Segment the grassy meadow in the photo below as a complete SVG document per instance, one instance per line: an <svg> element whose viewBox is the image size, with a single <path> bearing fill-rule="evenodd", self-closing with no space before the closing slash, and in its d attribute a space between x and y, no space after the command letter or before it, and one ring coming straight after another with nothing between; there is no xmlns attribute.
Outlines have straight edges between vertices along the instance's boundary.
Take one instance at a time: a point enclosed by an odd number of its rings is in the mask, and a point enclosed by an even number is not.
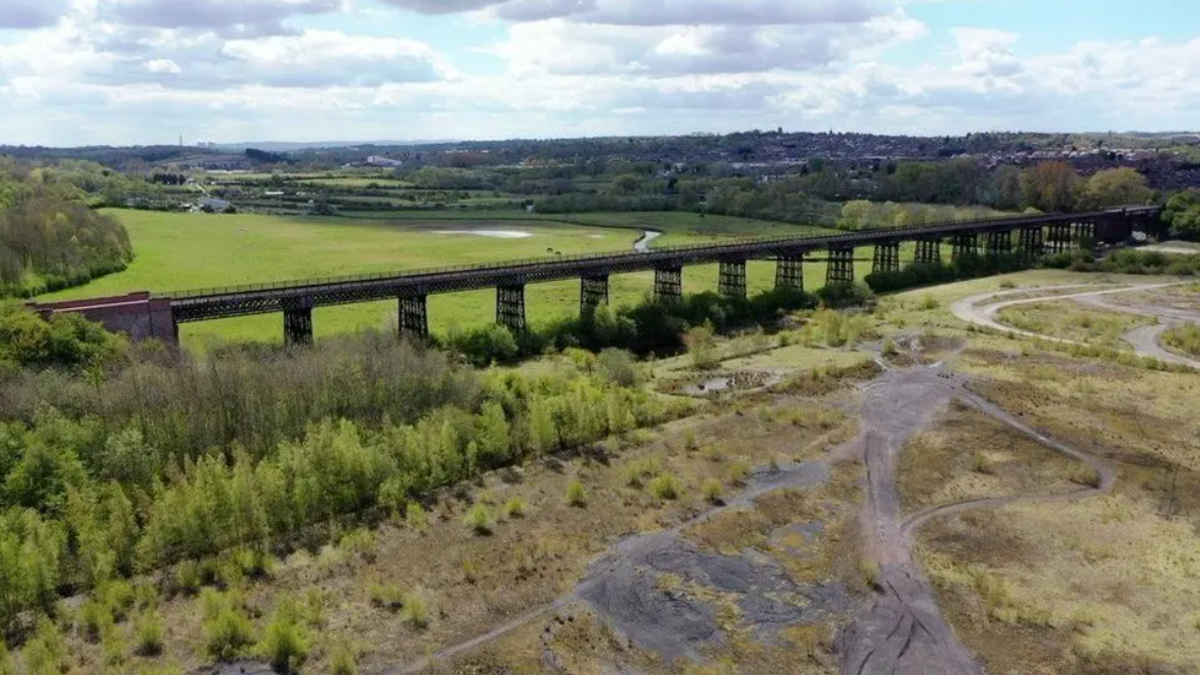
<svg viewBox="0 0 1200 675"><path fill-rule="evenodd" d="M743 219L675 213L653 214L591 214L555 219L534 214L424 214L377 220L303 218L252 214L218 215L112 210L129 231L137 257L127 270L41 299L54 300L109 295L142 290L158 292L542 257L631 250L643 227L663 229L667 234L654 242L655 246L706 243L736 237L818 234L827 230ZM181 334L186 345L201 349L213 341L282 341L282 320L276 314L182 325ZM431 329L437 332L481 326L494 319L494 290L434 296L430 298ZM369 327L389 327L395 322L396 302L381 302L317 309L313 326L318 337ZM527 289L528 319L535 324L578 312L578 281L532 285ZM635 304L654 287L652 271L612 277L611 294L615 304ZM689 267L684 272L685 293L700 292L717 288L717 265ZM747 266L750 293L773 287L775 263L757 260ZM529 238L504 239L443 232L473 229L514 230L529 233ZM823 284L826 265L814 262L806 267L806 286L816 288ZM860 249L859 276L869 273L871 249Z"/></svg>

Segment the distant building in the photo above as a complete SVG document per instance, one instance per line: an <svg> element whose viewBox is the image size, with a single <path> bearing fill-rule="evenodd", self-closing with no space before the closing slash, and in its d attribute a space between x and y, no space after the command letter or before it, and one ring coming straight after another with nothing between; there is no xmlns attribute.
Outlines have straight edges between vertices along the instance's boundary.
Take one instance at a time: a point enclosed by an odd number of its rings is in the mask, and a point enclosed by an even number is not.
<svg viewBox="0 0 1200 675"><path fill-rule="evenodd" d="M228 211L232 208L232 204L226 200L209 197L205 197L198 200L196 210L205 212L220 213L224 213Z"/></svg>
<svg viewBox="0 0 1200 675"><path fill-rule="evenodd" d="M381 156L373 155L367 157L366 164L372 166L392 168L399 168L403 166L403 161L393 159Z"/></svg>

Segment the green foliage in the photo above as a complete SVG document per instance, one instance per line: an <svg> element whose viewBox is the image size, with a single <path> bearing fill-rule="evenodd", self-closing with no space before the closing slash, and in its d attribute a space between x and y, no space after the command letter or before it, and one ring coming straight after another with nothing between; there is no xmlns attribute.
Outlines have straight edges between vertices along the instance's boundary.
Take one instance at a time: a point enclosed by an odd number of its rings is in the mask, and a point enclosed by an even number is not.
<svg viewBox="0 0 1200 675"><path fill-rule="evenodd" d="M357 657L353 648L348 644L343 641L338 643L333 650L331 658L331 671L332 675L359 675L359 671L357 665Z"/></svg>
<svg viewBox="0 0 1200 675"><path fill-rule="evenodd" d="M1148 186L1146 178L1135 170L1127 167L1099 171L1085 181L1079 195L1078 208L1082 210L1099 210L1113 207L1145 204L1154 195Z"/></svg>
<svg viewBox="0 0 1200 675"><path fill-rule="evenodd" d="M715 479L708 479L702 485L701 490L703 498L711 504L718 505L722 503L722 497L723 487L720 481Z"/></svg>
<svg viewBox="0 0 1200 675"><path fill-rule="evenodd" d="M53 179L56 170L39 169L0 159L0 296L27 296L83 284L94 278L125 269L134 257L127 231L112 217L99 214L82 203L83 192L75 186ZM92 165L95 177L100 178L101 167Z"/></svg>
<svg viewBox="0 0 1200 675"><path fill-rule="evenodd" d="M156 612L151 609L141 614L135 621L135 653L142 656L155 656L162 653L163 648L163 630L161 622Z"/></svg>
<svg viewBox="0 0 1200 675"><path fill-rule="evenodd" d="M68 669L69 651L64 638L59 630L58 626L48 619L43 617L39 621L34 635L25 645L21 653L29 675L59 675Z"/></svg>
<svg viewBox="0 0 1200 675"><path fill-rule="evenodd" d="M0 300L0 366L7 364L11 366L80 368L86 366L102 366L115 362L125 349L125 339L104 330L101 326L73 313L55 315L48 321L19 303Z"/></svg>
<svg viewBox="0 0 1200 675"><path fill-rule="evenodd" d="M882 344L882 355L886 357L895 357L898 353L898 348L894 340L890 338L886 338Z"/></svg>
<svg viewBox="0 0 1200 675"><path fill-rule="evenodd" d="M207 588L202 597L205 618L204 631L206 649L209 656L218 661L229 661L242 654L246 648L254 643L252 626L239 597L229 594L224 594Z"/></svg>
<svg viewBox="0 0 1200 675"><path fill-rule="evenodd" d="M0 638L0 675L18 675L15 663L10 653L4 640Z"/></svg>
<svg viewBox="0 0 1200 675"><path fill-rule="evenodd" d="M1086 252L1070 252L1047 257L1043 262L1047 267L1080 271L1101 271L1111 273L1142 275L1171 275L1192 276L1200 274L1200 256L1190 255L1173 255L1155 251L1145 251L1134 249L1122 249L1111 252L1101 260L1097 260Z"/></svg>
<svg viewBox="0 0 1200 675"><path fill-rule="evenodd" d="M409 526L422 533L427 532L429 525L428 515L422 506L416 502L409 502L406 508L405 519Z"/></svg>
<svg viewBox="0 0 1200 675"><path fill-rule="evenodd" d="M581 508L586 507L588 498L586 489L582 482L577 478L571 480L567 487L565 497L566 503L572 507Z"/></svg>
<svg viewBox="0 0 1200 675"><path fill-rule="evenodd" d="M1016 254L995 256L990 255L984 256L965 255L952 263L914 263L897 272L878 272L868 275L864 281L876 292L884 293L917 287L951 282L958 280L975 278L1025 269L1029 266L1029 261ZM933 309L937 307L921 307L925 309Z"/></svg>
<svg viewBox="0 0 1200 675"><path fill-rule="evenodd" d="M714 330L710 322L703 325L696 326L687 331L685 339L694 368L701 370L712 370L720 365L720 355L717 349Z"/></svg>
<svg viewBox="0 0 1200 675"><path fill-rule="evenodd" d="M1162 218L1170 227L1171 236L1194 241L1200 239L1200 190L1192 189L1176 193L1169 198Z"/></svg>
<svg viewBox="0 0 1200 675"><path fill-rule="evenodd" d="M405 605L405 594L403 589L397 584L372 584L368 590L369 599L372 605L379 608L394 612L398 611Z"/></svg>
<svg viewBox="0 0 1200 675"><path fill-rule="evenodd" d="M1200 328L1193 324L1189 324L1184 326L1166 331L1163 336L1163 342L1169 346L1194 356L1200 356Z"/></svg>
<svg viewBox="0 0 1200 675"><path fill-rule="evenodd" d="M404 596L404 605L402 617L405 622L418 629L423 629L427 627L429 623L429 610L428 603L423 593L419 590L414 589Z"/></svg>
<svg viewBox="0 0 1200 675"><path fill-rule="evenodd" d="M522 518L526 514L527 508L525 501L519 496L514 496L506 502L503 508L504 515L509 518Z"/></svg>
<svg viewBox="0 0 1200 675"><path fill-rule="evenodd" d="M473 506L468 512L464 519L464 524L468 526L476 535L485 536L492 534L494 527L494 523L491 514L486 505L480 503Z"/></svg>
<svg viewBox="0 0 1200 675"><path fill-rule="evenodd" d="M682 493L682 486L679 480L674 476L670 474L662 474L655 478L649 483L648 488L650 494L660 501L675 500L679 498Z"/></svg>
<svg viewBox="0 0 1200 675"><path fill-rule="evenodd" d="M93 643L97 642L110 631L114 623L114 619L111 609L104 603L95 599L89 599L80 606L78 617L78 622L85 638Z"/></svg>
<svg viewBox="0 0 1200 675"><path fill-rule="evenodd" d="M44 521L36 512L13 509L6 514L0 514L0 633L9 633L23 612L49 607L56 598L61 573L62 555L66 541L64 529L60 524Z"/></svg>
<svg viewBox="0 0 1200 675"><path fill-rule="evenodd" d="M369 563L374 562L376 554L376 538L373 532L365 528L359 528L344 536L339 543L339 547L350 557L357 558Z"/></svg>
<svg viewBox="0 0 1200 675"><path fill-rule="evenodd" d="M640 488L646 480L659 476L662 472L663 468L661 460L656 457L647 457L647 458L633 462L625 468L623 474L626 484L631 487Z"/></svg>
<svg viewBox="0 0 1200 675"><path fill-rule="evenodd" d="M622 387L633 387L638 385L642 379L641 370L633 354L625 350L609 348L602 351L598 357L598 366L600 371L608 381Z"/></svg>
<svg viewBox="0 0 1200 675"><path fill-rule="evenodd" d="M266 629L258 650L277 671L284 673L294 672L302 665L308 654L309 648L309 638L294 604L289 600L284 600L278 607Z"/></svg>

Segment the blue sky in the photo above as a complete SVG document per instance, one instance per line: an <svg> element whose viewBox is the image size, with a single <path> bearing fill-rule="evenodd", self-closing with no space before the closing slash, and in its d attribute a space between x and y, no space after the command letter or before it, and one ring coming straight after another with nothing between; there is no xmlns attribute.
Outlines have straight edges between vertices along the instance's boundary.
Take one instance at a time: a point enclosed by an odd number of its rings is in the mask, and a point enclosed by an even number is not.
<svg viewBox="0 0 1200 675"><path fill-rule="evenodd" d="M763 128L945 134L998 130L1176 130L1200 128L1200 13L1187 0L360 0L0 0L0 144L142 144L187 141L463 139L716 132Z"/></svg>

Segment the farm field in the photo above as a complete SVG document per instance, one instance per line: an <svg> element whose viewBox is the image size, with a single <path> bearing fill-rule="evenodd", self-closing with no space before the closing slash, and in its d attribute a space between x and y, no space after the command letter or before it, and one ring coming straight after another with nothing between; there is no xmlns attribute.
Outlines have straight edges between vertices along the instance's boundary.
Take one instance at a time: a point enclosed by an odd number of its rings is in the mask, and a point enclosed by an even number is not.
<svg viewBox="0 0 1200 675"><path fill-rule="evenodd" d="M694 214L587 214L565 222L546 217L503 219L488 213L457 214L453 217L404 217L379 220L320 219L241 214L223 216L114 210L133 239L136 258L127 270L80 287L43 297L52 300L112 295L141 290L158 292L542 257L631 250L641 227L657 227L669 233L654 242L654 246L707 243L729 237L819 234L825 230L734 218L700 218ZM200 350L214 341L282 341L282 318L266 315L183 325L180 334L187 347ZM430 297L431 331L440 332L486 325L495 317L493 290ZM396 303L383 302L317 309L313 316L316 338L358 329L389 327L395 322ZM534 325L578 312L578 281L531 285L527 290L528 318ZM653 288L653 272L614 276L611 281L612 301L617 305L637 303ZM717 265L687 268L684 273L685 293L716 290ZM747 266L750 293L768 289L774 284L774 263L756 260ZM497 238L444 232L468 230L518 231L531 236L521 238ZM806 267L806 286L816 288L823 284L826 265L814 262ZM859 276L869 273L871 249L860 249Z"/></svg>

